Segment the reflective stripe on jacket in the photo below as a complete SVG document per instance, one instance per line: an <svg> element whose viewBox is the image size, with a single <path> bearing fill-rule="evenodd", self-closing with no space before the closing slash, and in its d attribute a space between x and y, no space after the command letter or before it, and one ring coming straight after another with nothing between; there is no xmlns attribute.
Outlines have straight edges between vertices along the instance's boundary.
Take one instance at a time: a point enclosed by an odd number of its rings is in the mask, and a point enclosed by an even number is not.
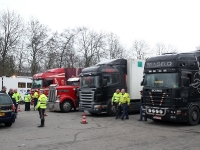
<svg viewBox="0 0 200 150"><path fill-rule="evenodd" d="M24 101L26 102L30 102L31 98L31 95L28 93L27 92L24 96Z"/></svg>
<svg viewBox="0 0 200 150"><path fill-rule="evenodd" d="M21 99L21 94L18 92L17 92L13 94L12 98L14 98L17 104Z"/></svg>
<svg viewBox="0 0 200 150"><path fill-rule="evenodd" d="M41 94L39 98L38 97L38 102L36 106L36 109L40 108L41 109L46 109L47 107L47 98L45 94Z"/></svg>
<svg viewBox="0 0 200 150"><path fill-rule="evenodd" d="M113 102L118 103L120 98L122 94L123 93L118 92L120 93L116 93L116 91L113 95L112 100L112 104Z"/></svg>
<svg viewBox="0 0 200 150"><path fill-rule="evenodd" d="M130 95L127 93L125 93L121 95L120 99L120 103L118 104L122 104L127 103L125 104L130 105Z"/></svg>

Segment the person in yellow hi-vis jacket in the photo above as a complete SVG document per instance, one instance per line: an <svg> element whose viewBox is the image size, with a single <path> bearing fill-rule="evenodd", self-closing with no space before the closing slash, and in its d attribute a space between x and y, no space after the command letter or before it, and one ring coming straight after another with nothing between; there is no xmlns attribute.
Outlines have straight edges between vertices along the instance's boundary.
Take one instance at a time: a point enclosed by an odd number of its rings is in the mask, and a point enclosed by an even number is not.
<svg viewBox="0 0 200 150"><path fill-rule="evenodd" d="M121 117L119 118L123 120L124 120L124 117L126 114L126 118L125 119L129 119L128 110L128 108L130 104L130 95L124 91L126 90L124 89L121 90L122 96L121 94L119 105L121 105L123 110L123 113Z"/></svg>
<svg viewBox="0 0 200 150"><path fill-rule="evenodd" d="M18 110L18 106L19 102L21 99L21 94L16 90L18 89L14 89L14 93L13 93L12 97L15 101L14 105L15 103L15 115L16 113L15 117L17 118Z"/></svg>
<svg viewBox="0 0 200 150"><path fill-rule="evenodd" d="M35 109L36 104L37 105L39 94L38 95L38 90L35 90L33 96L32 97L34 100L34 111Z"/></svg>
<svg viewBox="0 0 200 150"><path fill-rule="evenodd" d="M41 92L40 97L39 95L37 106L36 104L35 110L38 110L39 111L39 115L41 120L41 125L37 126L40 127L44 127L45 117L44 119L44 114L45 110L47 107L47 99L46 95L45 95L43 90L39 91Z"/></svg>
<svg viewBox="0 0 200 150"><path fill-rule="evenodd" d="M113 95L111 105L114 105L115 107L116 114L116 118L114 119L118 119L119 116L120 118L120 110L121 110L119 105L119 101L121 96L121 93L119 89L117 89L115 93Z"/></svg>
<svg viewBox="0 0 200 150"><path fill-rule="evenodd" d="M27 90L27 91L24 96L25 106L25 111L30 111L30 103L31 99L30 90Z"/></svg>

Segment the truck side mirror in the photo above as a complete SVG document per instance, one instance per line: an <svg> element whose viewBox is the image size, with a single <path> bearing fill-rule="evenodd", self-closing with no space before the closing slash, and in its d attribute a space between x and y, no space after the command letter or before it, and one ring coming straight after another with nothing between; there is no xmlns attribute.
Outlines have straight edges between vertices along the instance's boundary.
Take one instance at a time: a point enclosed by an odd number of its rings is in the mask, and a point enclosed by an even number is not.
<svg viewBox="0 0 200 150"><path fill-rule="evenodd" d="M142 86L143 86L144 80L142 80L140 84Z"/></svg>
<svg viewBox="0 0 200 150"><path fill-rule="evenodd" d="M189 78L184 78L186 77L182 78L181 79L181 85L184 87L188 87L190 84Z"/></svg>
<svg viewBox="0 0 200 150"><path fill-rule="evenodd" d="M102 86L106 86L107 84L107 79L103 79Z"/></svg>

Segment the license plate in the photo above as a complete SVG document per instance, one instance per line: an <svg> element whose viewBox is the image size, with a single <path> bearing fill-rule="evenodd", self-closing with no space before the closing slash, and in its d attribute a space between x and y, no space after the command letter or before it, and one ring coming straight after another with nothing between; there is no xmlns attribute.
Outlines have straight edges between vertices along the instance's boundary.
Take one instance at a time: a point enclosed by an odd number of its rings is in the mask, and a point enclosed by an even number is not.
<svg viewBox="0 0 200 150"><path fill-rule="evenodd" d="M0 113L0 116L5 116L5 113Z"/></svg>
<svg viewBox="0 0 200 150"><path fill-rule="evenodd" d="M159 116L153 116L153 119L156 119L161 120L161 117Z"/></svg>

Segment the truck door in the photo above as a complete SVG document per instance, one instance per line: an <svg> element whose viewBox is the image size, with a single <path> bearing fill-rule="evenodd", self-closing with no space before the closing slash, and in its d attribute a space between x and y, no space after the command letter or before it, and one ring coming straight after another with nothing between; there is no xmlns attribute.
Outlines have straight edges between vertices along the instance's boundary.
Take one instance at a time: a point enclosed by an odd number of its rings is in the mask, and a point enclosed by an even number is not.
<svg viewBox="0 0 200 150"><path fill-rule="evenodd" d="M193 88L194 94L194 101L198 101L200 97L200 73L198 72L193 72L193 74L191 76L192 80L191 81L190 87Z"/></svg>
<svg viewBox="0 0 200 150"><path fill-rule="evenodd" d="M182 77L180 78L184 79L183 78L187 79L189 83L188 82L188 86L181 85L184 87L181 93L183 94L181 96L190 101L195 101L195 95L198 93L195 92L193 87L191 86L192 82L192 72L184 71L182 73Z"/></svg>
<svg viewBox="0 0 200 150"><path fill-rule="evenodd" d="M109 97L110 99L113 95L113 94L116 90L117 89L119 88L119 82L120 84L119 79L119 74L105 74L104 73L103 78L107 80L107 85L103 88L103 92L105 93L104 95L106 100L108 100Z"/></svg>

